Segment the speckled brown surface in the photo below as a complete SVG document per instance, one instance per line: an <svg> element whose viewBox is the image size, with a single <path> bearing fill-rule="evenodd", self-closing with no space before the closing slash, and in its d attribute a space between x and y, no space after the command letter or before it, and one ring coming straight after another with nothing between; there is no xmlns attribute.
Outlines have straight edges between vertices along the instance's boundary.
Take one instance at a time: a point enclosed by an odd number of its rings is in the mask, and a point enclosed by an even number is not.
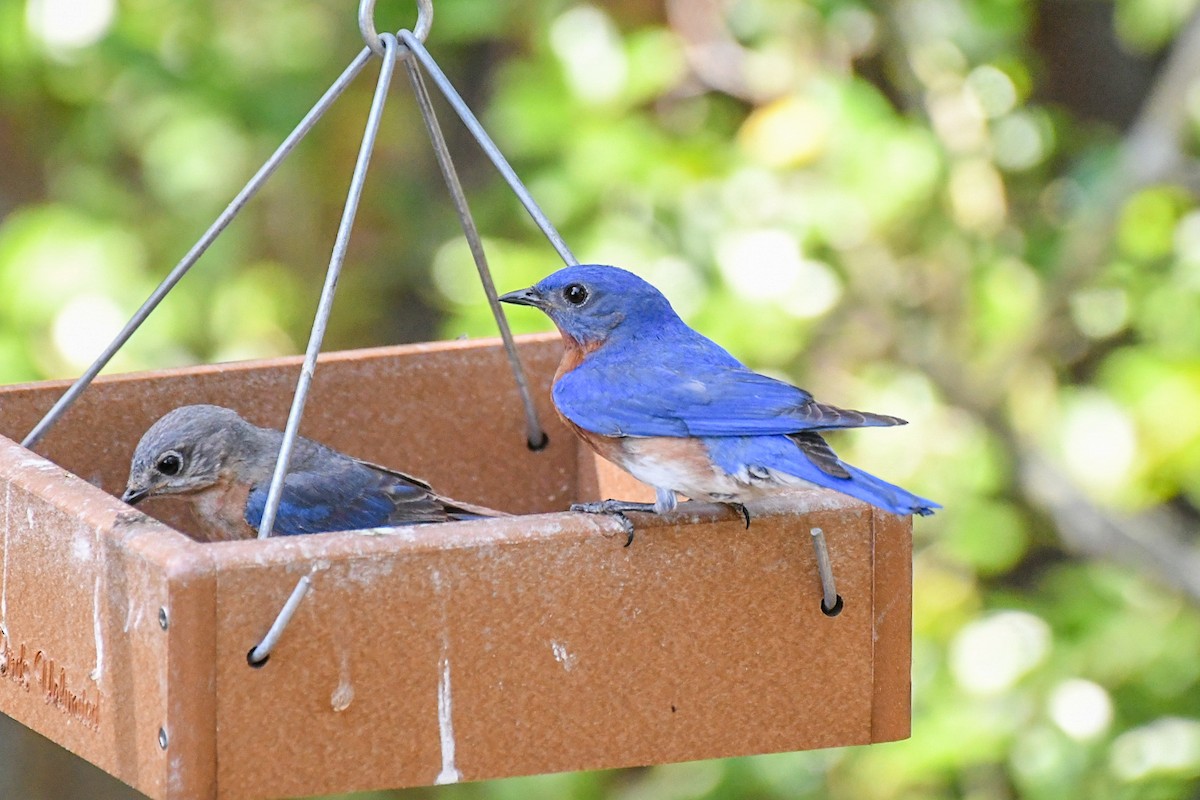
<svg viewBox="0 0 1200 800"><path fill-rule="evenodd" d="M99 382L44 440L45 461L0 440L4 561L0 605L6 651L0 683L0 709L154 797L278 797L864 743L909 735L910 523L840 496L813 492L755 507L750 530L728 509L698 505L661 520L636 515L640 533L630 549L613 521L559 512L575 499L646 494L629 477L591 457L553 417L546 388L560 349L555 337L527 337L521 346L552 442L542 453L527 450L516 393L496 342L458 342L332 354L318 368L303 432L361 457L419 474L450 495L530 516L404 529L201 545L124 505L56 465L118 492L136 439L155 417L184 401L230 404L258 423L282 426L299 364L295 359L110 378ZM61 391L61 384L0 388L0 433L20 438ZM312 588L267 665L252 670L245 660L302 574L312 574ZM823 616L809 529L825 529L845 610L835 618ZM144 507L183 531L192 523L168 502ZM40 680L51 657L64 690Z"/></svg>

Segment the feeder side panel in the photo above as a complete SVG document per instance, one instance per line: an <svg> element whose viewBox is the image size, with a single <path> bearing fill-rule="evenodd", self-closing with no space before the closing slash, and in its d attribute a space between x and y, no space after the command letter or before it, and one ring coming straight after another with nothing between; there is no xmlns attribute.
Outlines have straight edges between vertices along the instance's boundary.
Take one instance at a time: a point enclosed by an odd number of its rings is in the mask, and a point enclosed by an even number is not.
<svg viewBox="0 0 1200 800"><path fill-rule="evenodd" d="M576 498L577 440L560 422L551 404L549 385L561 353L561 339L556 334L519 337L518 344L551 445L537 453L527 448L522 406L499 340L454 341L329 353L320 357L301 432L360 458L421 476L447 496L517 514L565 509ZM49 459L118 496L123 489L134 449L143 432L160 416L183 403L212 403L233 408L256 424L283 429L301 364L299 357L99 377L49 432L37 449ZM20 439L68 386L57 381L0 388L0 434ZM185 504L170 499L148 502L138 507L179 531L195 532L196 523Z"/></svg>
<svg viewBox="0 0 1200 800"><path fill-rule="evenodd" d="M872 509L872 523L874 534L874 634L875 691L872 724L872 740L878 742L906 739L911 735L912 570L912 518L896 516L878 509Z"/></svg>
<svg viewBox="0 0 1200 800"><path fill-rule="evenodd" d="M157 732L167 713L166 639L156 615L169 593L164 566L141 551L145 542L166 539L185 545L191 542L7 439L0 441L0 483L3 496L3 564L0 583L0 710L124 781L153 796L164 796L167 784L167 760L157 743Z"/></svg>
<svg viewBox="0 0 1200 800"><path fill-rule="evenodd" d="M871 510L862 503L812 491L789 503L758 507L749 532L722 507L702 506L676 526L649 519L629 549L614 521L573 513L403 529L385 535L333 534L267 542L213 544L218 560L218 763L221 798L243 798L347 791L570 770L606 768L872 742L874 627ZM315 564L312 588L265 668L251 669L245 652L263 634L304 570ZM808 530L815 525L825 529L845 608L837 618L821 614L819 581Z"/></svg>

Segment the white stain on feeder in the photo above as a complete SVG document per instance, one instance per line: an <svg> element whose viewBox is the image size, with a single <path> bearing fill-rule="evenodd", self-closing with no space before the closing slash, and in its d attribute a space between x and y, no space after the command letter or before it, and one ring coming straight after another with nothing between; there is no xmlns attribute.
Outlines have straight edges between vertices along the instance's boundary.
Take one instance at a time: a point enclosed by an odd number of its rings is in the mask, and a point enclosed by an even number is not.
<svg viewBox="0 0 1200 800"><path fill-rule="evenodd" d="M73 537L72 544L72 554L75 559L81 561L90 561L92 557L91 539L87 532L81 530Z"/></svg>
<svg viewBox="0 0 1200 800"><path fill-rule="evenodd" d="M185 776L185 768L183 754L180 752L180 748L175 748L169 759L169 769L168 786L172 796L178 796L182 794Z"/></svg>
<svg viewBox="0 0 1200 800"><path fill-rule="evenodd" d="M438 687L438 715L441 746L442 768L435 781L435 785L453 784L461 780L461 774L455 764L455 743L452 720L451 673L449 657L443 654L440 665L440 673Z"/></svg>
<svg viewBox="0 0 1200 800"><path fill-rule="evenodd" d="M127 607L122 629L122 633L129 633L130 630L136 630L143 617L143 604L134 602L131 602Z"/></svg>
<svg viewBox="0 0 1200 800"><path fill-rule="evenodd" d="M9 537L11 525L11 485L6 485L5 500L5 518L3 563L2 574L0 578L0 633L6 641L6 647L8 638L7 619L7 585L8 567Z"/></svg>
<svg viewBox="0 0 1200 800"><path fill-rule="evenodd" d="M439 570L433 569L431 575L431 581L435 596L439 599L442 632L441 653L439 661L439 676L437 694L438 717L442 764L441 770L435 780L436 785L452 784L461 781L461 774L455 763L456 746L453 729L452 713L451 672L449 653L450 646L445 593L445 584Z"/></svg>
<svg viewBox="0 0 1200 800"><path fill-rule="evenodd" d="M576 655L569 652L565 644L557 641L551 641L551 647L555 660L562 664L565 671L570 671L575 664L577 659Z"/></svg>
<svg viewBox="0 0 1200 800"><path fill-rule="evenodd" d="M98 574L94 582L93 605L93 621L96 655L96 665L89 675L93 681L98 681L102 674L104 650L103 633L103 623L100 604L101 600L101 591L102 575Z"/></svg>
<svg viewBox="0 0 1200 800"><path fill-rule="evenodd" d="M23 459L19 466L23 469L30 469L45 472L55 472L61 469L54 463L40 457L35 457ZM30 515L32 515L32 511L29 511Z"/></svg>
<svg viewBox="0 0 1200 800"><path fill-rule="evenodd" d="M354 690L351 680L348 654L344 650L340 653L339 676L339 682L332 693L330 699L332 710L337 713L346 710L354 699Z"/></svg>

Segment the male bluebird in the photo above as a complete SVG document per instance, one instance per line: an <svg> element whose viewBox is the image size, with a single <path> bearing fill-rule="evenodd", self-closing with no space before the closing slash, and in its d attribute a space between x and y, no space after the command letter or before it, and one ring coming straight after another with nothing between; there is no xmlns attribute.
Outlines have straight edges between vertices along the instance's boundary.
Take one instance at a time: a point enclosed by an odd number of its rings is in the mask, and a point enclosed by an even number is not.
<svg viewBox="0 0 1200 800"><path fill-rule="evenodd" d="M262 517L283 434L251 424L230 409L213 405L186 405L167 413L151 426L137 444L123 501L134 505L147 497L178 496L190 502L205 530L207 541L242 539L254 537ZM306 438L296 438L273 533L289 535L503 516L500 512L438 496L429 485L417 478L354 458Z"/></svg>
<svg viewBox="0 0 1200 800"><path fill-rule="evenodd" d="M676 495L734 505L750 521L742 502L793 487L808 485L835 489L896 514L929 514L940 506L841 461L818 432L827 429L905 424L900 418L843 409L817 402L807 391L749 370L724 349L684 324L658 289L628 271L609 266L585 265L563 268L530 288L505 294L501 301L540 308L555 322L566 346L554 380L551 398L564 422L598 453L657 490L654 505L611 501L576 505L572 509L592 512L669 511L676 507Z"/></svg>

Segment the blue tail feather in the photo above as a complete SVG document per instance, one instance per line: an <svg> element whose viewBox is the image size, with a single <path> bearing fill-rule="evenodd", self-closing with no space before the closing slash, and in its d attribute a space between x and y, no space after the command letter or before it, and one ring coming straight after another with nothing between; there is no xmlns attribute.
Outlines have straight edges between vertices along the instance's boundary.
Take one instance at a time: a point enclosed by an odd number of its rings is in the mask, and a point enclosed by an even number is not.
<svg viewBox="0 0 1200 800"><path fill-rule="evenodd" d="M925 516L933 514L934 509L942 508L940 504L912 493L862 470L842 462L842 464L852 477L848 479L829 476L817 471L822 480L811 480L814 483L841 491L892 513L903 515L914 514Z"/></svg>
<svg viewBox="0 0 1200 800"><path fill-rule="evenodd" d="M840 465L849 473L849 477L836 477L820 469L795 443L785 436L759 436L755 437L731 437L706 439L711 455L719 466L730 472L738 472L748 466L759 466L794 476L815 485L836 490L898 515L930 515L942 505L917 495L839 460Z"/></svg>

